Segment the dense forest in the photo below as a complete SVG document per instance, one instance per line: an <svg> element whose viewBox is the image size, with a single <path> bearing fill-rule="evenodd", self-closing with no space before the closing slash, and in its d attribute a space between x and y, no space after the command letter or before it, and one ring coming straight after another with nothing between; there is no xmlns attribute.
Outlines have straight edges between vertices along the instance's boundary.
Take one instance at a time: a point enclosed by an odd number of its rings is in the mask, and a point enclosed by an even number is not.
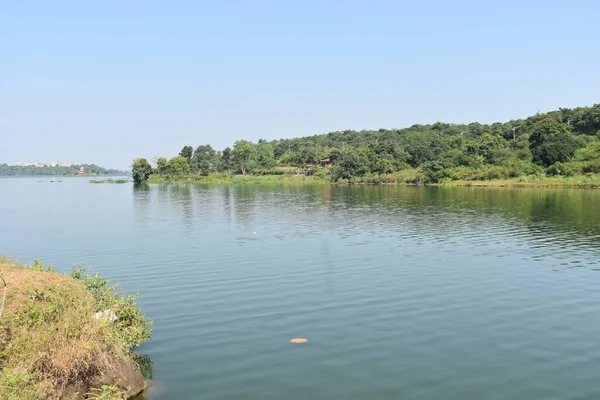
<svg viewBox="0 0 600 400"><path fill-rule="evenodd" d="M568 176L600 173L600 103L591 107L565 108L503 123L483 124L479 123L453 124L438 122L428 125L415 125L402 129L381 129L374 131L358 131L348 130L306 137L270 141L260 140L256 144L245 140L237 140L233 147L218 151L207 144L196 147L184 146L179 155L170 159L158 157L151 166L146 159L134 159L134 178L139 182L144 181L152 174L167 180L189 180L218 173L229 174L273 175L292 174L316 175L333 182L386 182L433 183L448 180L484 180L514 178L531 175L547 176L554 175Z"/></svg>
<svg viewBox="0 0 600 400"><path fill-rule="evenodd" d="M97 175L106 174L122 174L126 172L113 169L105 169L94 164L86 164L66 166L44 166L40 167L36 166L26 166L14 165L0 164L0 176L52 176L67 175L71 174L71 171L78 171L82 167L84 168L85 174L93 174Z"/></svg>

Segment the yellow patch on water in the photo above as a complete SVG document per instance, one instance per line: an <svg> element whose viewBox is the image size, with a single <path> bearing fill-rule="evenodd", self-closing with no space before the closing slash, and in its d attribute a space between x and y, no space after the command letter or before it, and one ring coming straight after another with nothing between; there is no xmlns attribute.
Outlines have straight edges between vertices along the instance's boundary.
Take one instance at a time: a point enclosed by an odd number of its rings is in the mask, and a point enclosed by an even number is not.
<svg viewBox="0 0 600 400"><path fill-rule="evenodd" d="M294 343L299 344L308 342L309 341L305 338L294 338L289 341L292 343Z"/></svg>

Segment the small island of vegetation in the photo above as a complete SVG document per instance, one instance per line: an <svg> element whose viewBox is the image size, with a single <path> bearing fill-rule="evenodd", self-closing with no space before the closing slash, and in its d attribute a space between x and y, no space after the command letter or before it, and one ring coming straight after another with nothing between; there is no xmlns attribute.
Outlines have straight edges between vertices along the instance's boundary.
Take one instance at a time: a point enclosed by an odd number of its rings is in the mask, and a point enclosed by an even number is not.
<svg viewBox="0 0 600 400"><path fill-rule="evenodd" d="M93 179L89 181L90 183L95 184L101 184L105 183L114 184L122 184L130 182L132 182L131 180L127 179L116 179L108 178L110 179L102 180L95 180Z"/></svg>
<svg viewBox="0 0 600 400"><path fill-rule="evenodd" d="M307 137L269 141L260 139L257 143L239 139L232 148L217 151L207 144L196 147L184 146L179 155L172 158L157 157L152 165L144 158L135 159L132 166L134 181L156 183L307 182L410 184L438 184L487 185L495 181L497 186L519 185L576 186L600 186L600 103L591 107L565 108L503 123L483 124L451 124L439 122L428 125L414 125L405 129L366 131L343 131Z"/></svg>
<svg viewBox="0 0 600 400"><path fill-rule="evenodd" d="M75 268L70 275L64 275L38 261L31 266L25 266L5 257L0 257L0 299L4 297L0 311L0 399L74 399L93 398L111 400L132 398L145 389L146 383L137 366L139 357L132 351L151 337L151 322L147 321L136 303L137 296L122 296L116 285L111 285L107 279L87 273L81 268Z"/></svg>

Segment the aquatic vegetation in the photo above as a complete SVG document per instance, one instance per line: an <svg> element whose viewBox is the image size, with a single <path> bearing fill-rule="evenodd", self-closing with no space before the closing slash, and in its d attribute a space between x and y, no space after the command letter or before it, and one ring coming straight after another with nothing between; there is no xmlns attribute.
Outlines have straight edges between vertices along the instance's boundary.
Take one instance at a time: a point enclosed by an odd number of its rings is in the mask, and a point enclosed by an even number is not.
<svg viewBox="0 0 600 400"><path fill-rule="evenodd" d="M101 184L105 183L114 184L122 184L132 182L131 180L125 179L116 179L108 178L110 179L102 180L90 180L89 183L96 184Z"/></svg>

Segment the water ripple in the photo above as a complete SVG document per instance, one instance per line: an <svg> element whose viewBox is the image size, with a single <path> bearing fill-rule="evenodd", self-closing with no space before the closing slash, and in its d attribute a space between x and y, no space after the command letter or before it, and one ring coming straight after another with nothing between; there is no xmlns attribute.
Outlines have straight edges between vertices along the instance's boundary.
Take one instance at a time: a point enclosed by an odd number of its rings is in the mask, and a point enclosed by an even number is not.
<svg viewBox="0 0 600 400"><path fill-rule="evenodd" d="M153 340L141 348L151 356L161 388L155 399L321 399L555 399L600 397L595 368L600 356L594 339L598 336L597 307L600 296L595 280L600 264L600 192L563 190L506 190L427 188L305 186L212 186L155 185L141 190L75 183L53 188L50 194L28 179L0 180L0 247L27 263L38 257L65 270L81 262L118 282L130 293L140 291L140 305L155 323ZM309 337L307 345L289 345L289 338Z"/></svg>

